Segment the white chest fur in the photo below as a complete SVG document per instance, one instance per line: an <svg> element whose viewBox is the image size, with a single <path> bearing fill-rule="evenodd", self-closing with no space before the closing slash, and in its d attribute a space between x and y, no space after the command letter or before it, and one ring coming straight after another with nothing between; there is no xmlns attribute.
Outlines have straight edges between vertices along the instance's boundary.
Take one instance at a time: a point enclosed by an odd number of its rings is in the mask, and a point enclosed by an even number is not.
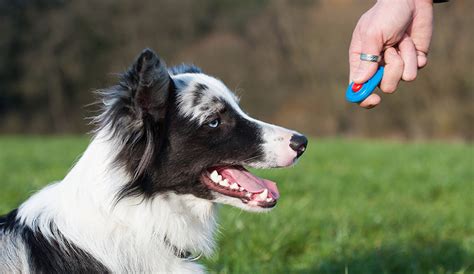
<svg viewBox="0 0 474 274"><path fill-rule="evenodd" d="M130 178L122 169L113 167L112 161L117 145L97 137L89 146L81 158L62 181L48 186L33 196L20 207L19 216L24 223L50 237L55 237L54 231L50 230L50 223L54 224L65 238L90 254L114 272L177 272L182 273L188 271L194 273L202 271L202 267L195 263L178 258L170 247L170 244L179 249L209 255L214 247L213 235L216 227L215 216L216 209L212 202L189 195L177 195L173 193L161 194L150 200L144 200L140 198L125 198L116 203L116 194Z"/></svg>

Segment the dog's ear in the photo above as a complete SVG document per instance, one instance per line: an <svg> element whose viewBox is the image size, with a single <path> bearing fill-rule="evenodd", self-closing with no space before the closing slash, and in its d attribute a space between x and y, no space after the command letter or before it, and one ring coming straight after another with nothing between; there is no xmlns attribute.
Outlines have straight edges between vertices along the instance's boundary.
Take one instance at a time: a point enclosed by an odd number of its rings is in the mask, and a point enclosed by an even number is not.
<svg viewBox="0 0 474 274"><path fill-rule="evenodd" d="M166 66L165 62L155 53L150 49L144 49L136 59L132 66L122 75L120 85L124 92L117 92L117 89L113 94L114 102L108 111L105 119L111 121L114 130L121 133L124 142L129 144L122 149L117 158L124 162L134 178L138 178L143 175L152 162L155 151L155 141L162 127L156 124L165 119L168 98L173 87L173 83ZM118 119L123 112L128 113L125 119Z"/></svg>
<svg viewBox="0 0 474 274"><path fill-rule="evenodd" d="M137 58L134 63L125 75L127 82L132 86L132 103L136 113L140 118L151 117L155 122L165 117L166 105L170 91L170 86L172 81L168 72L165 62L155 53L150 49L144 49Z"/></svg>

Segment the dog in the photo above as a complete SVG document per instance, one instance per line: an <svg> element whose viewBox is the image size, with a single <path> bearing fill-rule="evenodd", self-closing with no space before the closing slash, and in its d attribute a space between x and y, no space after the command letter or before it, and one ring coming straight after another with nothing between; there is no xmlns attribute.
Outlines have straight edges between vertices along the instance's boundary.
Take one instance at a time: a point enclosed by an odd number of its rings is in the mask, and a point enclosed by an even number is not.
<svg viewBox="0 0 474 274"><path fill-rule="evenodd" d="M0 273L94 273L98 272L141 273L199 273L205 271L204 267L196 262L196 254L210 256L214 247L213 235L216 228L216 204L225 204L253 212L269 211L275 206L280 195L275 183L252 174L244 166L255 168L274 168L292 166L307 148L307 138L300 133L251 118L239 108L238 99L220 80L205 74L197 66L183 65L168 68L162 59L150 49L145 49L136 59L133 65L121 75L118 85L100 91L101 113L93 119L96 126L91 143L63 180L47 186L0 220Z"/></svg>

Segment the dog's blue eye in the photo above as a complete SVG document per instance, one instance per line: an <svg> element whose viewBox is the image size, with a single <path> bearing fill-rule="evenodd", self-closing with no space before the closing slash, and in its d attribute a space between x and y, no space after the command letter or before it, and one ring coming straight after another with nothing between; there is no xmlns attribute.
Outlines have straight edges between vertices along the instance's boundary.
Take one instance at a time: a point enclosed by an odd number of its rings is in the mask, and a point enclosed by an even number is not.
<svg viewBox="0 0 474 274"><path fill-rule="evenodd" d="M208 123L208 126L212 128L217 128L220 124L220 119L218 118L216 119L215 119Z"/></svg>

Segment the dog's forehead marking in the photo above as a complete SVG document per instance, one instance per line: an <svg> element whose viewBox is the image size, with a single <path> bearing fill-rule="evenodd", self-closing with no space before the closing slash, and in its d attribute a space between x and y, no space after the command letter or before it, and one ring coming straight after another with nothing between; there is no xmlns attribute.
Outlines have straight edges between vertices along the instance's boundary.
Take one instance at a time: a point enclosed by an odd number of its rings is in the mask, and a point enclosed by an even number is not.
<svg viewBox="0 0 474 274"><path fill-rule="evenodd" d="M226 104L239 111L238 98L219 80L210 76L203 74L186 73L171 76L177 84L177 89L178 107L180 112L183 116L188 117L193 120L197 120L202 123L211 115L220 111L224 108Z"/></svg>

